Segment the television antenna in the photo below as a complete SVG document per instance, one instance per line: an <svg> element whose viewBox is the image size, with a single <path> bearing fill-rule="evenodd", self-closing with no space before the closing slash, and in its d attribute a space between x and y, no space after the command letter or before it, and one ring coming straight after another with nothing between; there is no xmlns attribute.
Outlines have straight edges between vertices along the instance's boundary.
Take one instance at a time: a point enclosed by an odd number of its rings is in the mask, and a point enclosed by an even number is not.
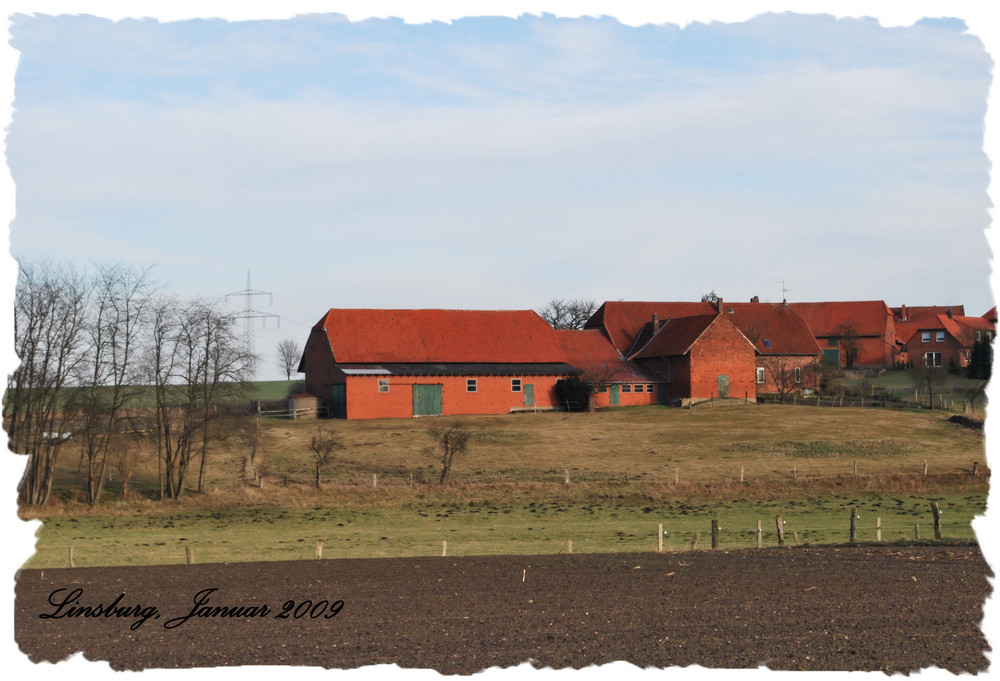
<svg viewBox="0 0 1000 681"><path fill-rule="evenodd" d="M786 287L787 281L783 279L776 283L781 283L782 303L787 305L787 295L786 297L787 292L791 292L795 290Z"/></svg>
<svg viewBox="0 0 1000 681"><path fill-rule="evenodd" d="M254 309L253 302L254 296L269 296L269 305L273 303L273 295L269 292L252 290L250 273L248 269L246 284L246 288L242 291L226 294L227 302L232 296L244 297L244 308L242 312L233 315L234 319L244 319L244 327L245 343L250 371L252 377L255 372L256 358L254 354L254 319L262 319L265 329L267 318L277 318L277 325L280 326L280 315L258 311Z"/></svg>

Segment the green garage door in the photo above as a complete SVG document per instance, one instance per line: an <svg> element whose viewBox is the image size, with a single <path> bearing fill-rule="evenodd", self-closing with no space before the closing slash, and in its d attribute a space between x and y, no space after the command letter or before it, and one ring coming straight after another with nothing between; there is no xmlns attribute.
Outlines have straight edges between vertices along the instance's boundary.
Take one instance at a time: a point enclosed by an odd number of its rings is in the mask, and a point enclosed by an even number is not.
<svg viewBox="0 0 1000 681"><path fill-rule="evenodd" d="M718 398L729 398L729 375L718 375Z"/></svg>
<svg viewBox="0 0 1000 681"><path fill-rule="evenodd" d="M331 386L330 416L334 418L346 418L346 384L336 384Z"/></svg>
<svg viewBox="0 0 1000 681"><path fill-rule="evenodd" d="M442 384L415 384L413 387L413 416L436 416L442 413Z"/></svg>

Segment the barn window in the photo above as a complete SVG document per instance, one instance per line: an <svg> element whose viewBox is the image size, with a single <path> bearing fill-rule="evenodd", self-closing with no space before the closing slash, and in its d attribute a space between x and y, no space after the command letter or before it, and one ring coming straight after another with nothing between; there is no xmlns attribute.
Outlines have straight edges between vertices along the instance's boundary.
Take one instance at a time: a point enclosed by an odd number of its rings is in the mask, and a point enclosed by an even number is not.
<svg viewBox="0 0 1000 681"><path fill-rule="evenodd" d="M511 388L512 392L522 392L522 379L511 379Z"/></svg>
<svg viewBox="0 0 1000 681"><path fill-rule="evenodd" d="M654 388L653 384L647 384L646 387L646 392L648 393L652 393L654 392Z"/></svg>
<svg viewBox="0 0 1000 681"><path fill-rule="evenodd" d="M378 392L383 393L389 393L389 379L378 379Z"/></svg>
<svg viewBox="0 0 1000 681"><path fill-rule="evenodd" d="M622 393L631 393L631 384L622 384L620 389Z"/></svg>
<svg viewBox="0 0 1000 681"><path fill-rule="evenodd" d="M802 372L801 367L795 367L794 369L795 381L797 383L801 383L802 381Z"/></svg>
<svg viewBox="0 0 1000 681"><path fill-rule="evenodd" d="M467 379L467 392L477 392L477 379Z"/></svg>
<svg viewBox="0 0 1000 681"><path fill-rule="evenodd" d="M644 385L642 384L635 384L634 387L634 392L639 393L643 393L644 391Z"/></svg>
<svg viewBox="0 0 1000 681"><path fill-rule="evenodd" d="M763 384L766 379L766 373L764 367L756 367L756 382L759 384Z"/></svg>

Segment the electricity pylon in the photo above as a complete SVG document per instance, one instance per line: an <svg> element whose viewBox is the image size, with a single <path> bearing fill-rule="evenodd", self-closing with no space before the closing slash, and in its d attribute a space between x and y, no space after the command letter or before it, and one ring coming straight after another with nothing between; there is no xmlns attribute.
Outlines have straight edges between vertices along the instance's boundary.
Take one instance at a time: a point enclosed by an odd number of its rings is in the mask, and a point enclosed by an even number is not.
<svg viewBox="0 0 1000 681"><path fill-rule="evenodd" d="M233 315L234 319L243 319L245 326L245 342L251 379L255 375L256 367L256 358L254 352L254 327L253 320L259 318L264 320L263 324L266 328L266 319L275 318L280 327L280 319L279 315L257 311L253 309L253 296L269 295L269 304L273 303L273 296L270 292L256 291L251 288L251 280L249 269L247 275L246 290L232 293L226 295L227 300L233 296L240 296L244 298L244 311Z"/></svg>

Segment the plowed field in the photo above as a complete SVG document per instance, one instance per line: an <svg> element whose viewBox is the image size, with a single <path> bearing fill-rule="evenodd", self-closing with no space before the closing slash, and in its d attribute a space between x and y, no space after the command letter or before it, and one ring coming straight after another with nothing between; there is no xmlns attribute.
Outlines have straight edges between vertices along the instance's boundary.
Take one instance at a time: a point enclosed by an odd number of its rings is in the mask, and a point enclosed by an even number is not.
<svg viewBox="0 0 1000 681"><path fill-rule="evenodd" d="M959 673L986 670L988 645L980 626L992 572L976 546L921 546L769 549L721 552L374 559L136 567L21 570L16 581L15 639L31 661L57 661L81 650L89 660L107 660L114 669L273 664L352 668L384 662L463 675L494 666L514 666L530 660L537 667L578 668L621 660L644 666L700 665L712 668L770 667L774 669L911 671L936 666ZM80 606L91 606L90 616L61 616Z"/></svg>

